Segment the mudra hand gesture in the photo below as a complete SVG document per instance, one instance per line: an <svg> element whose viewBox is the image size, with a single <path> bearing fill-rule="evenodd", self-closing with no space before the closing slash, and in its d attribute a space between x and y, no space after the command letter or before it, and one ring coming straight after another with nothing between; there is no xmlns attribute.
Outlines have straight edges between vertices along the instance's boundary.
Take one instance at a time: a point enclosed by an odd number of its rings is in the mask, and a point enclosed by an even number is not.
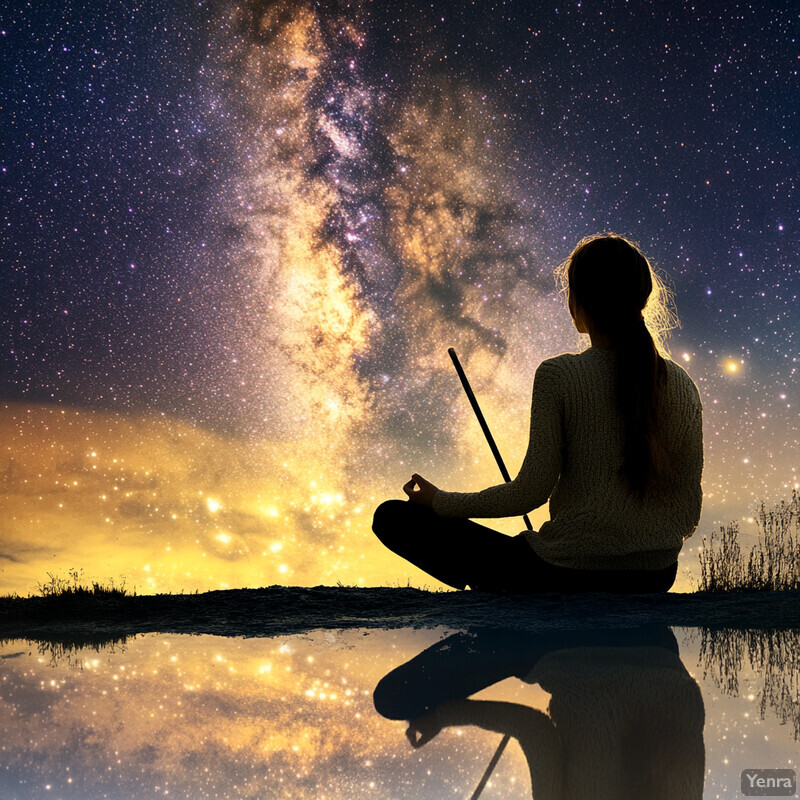
<svg viewBox="0 0 800 800"><path fill-rule="evenodd" d="M438 487L424 479L421 475L414 473L409 481L403 486L403 490L413 502L426 506L431 507L435 493L438 491ZM415 486L419 487L417 491L413 490Z"/></svg>
<svg viewBox="0 0 800 800"><path fill-rule="evenodd" d="M441 724L435 710L422 716L410 721L406 733L406 737L413 748L418 749L438 735L441 730Z"/></svg>

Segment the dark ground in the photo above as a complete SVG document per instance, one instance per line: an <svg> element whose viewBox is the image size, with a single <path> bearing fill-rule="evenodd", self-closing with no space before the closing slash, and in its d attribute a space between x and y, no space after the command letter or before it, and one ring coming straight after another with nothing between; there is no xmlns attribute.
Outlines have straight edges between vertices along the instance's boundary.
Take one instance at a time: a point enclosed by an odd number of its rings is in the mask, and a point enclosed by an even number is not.
<svg viewBox="0 0 800 800"><path fill-rule="evenodd" d="M800 628L800 592L740 592L720 594L611 595L607 594L515 596L499 596L475 592L430 592L409 588L276 587L230 590L191 595L155 595L116 597L0 598L0 639L21 638L64 640L105 640L149 632L207 634L246 637L288 635L319 629L429 627L442 626L464 630L495 627L533 631L582 628L624 628L662 625L713 628L744 629L756 628L783 629Z"/></svg>

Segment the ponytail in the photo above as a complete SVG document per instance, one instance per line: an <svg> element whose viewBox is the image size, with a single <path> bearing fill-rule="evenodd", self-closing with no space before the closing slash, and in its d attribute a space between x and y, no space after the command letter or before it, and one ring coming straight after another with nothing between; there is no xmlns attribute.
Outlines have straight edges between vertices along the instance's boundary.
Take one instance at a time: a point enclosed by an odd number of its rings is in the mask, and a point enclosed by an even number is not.
<svg viewBox="0 0 800 800"><path fill-rule="evenodd" d="M616 337L613 328L609 333L617 351L616 392L617 404L621 412L624 426L623 457L620 472L637 495L644 497L652 494L656 487L662 484L668 473L659 423L659 400L667 375L665 362L658 352L642 316L638 315L627 325L618 329Z"/></svg>

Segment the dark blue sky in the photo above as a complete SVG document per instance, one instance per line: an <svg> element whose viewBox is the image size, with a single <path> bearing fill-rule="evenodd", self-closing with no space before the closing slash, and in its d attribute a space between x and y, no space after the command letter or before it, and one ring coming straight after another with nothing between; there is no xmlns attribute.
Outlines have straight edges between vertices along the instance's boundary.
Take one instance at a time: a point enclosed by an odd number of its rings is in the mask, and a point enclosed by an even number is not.
<svg viewBox="0 0 800 800"><path fill-rule="evenodd" d="M494 110L510 187L542 214L534 220L543 260L556 262L586 233L610 229L633 236L674 281L683 328L680 343L746 358L764 382L787 385L796 380L798 267L798 107L799 29L797 4L579 3L504 3L411 3L311 4L324 22L328 45L339 60L357 51L360 82L384 92L386 102L370 122L375 137L381 137L381 121L421 78L457 81L483 92ZM235 112L210 102L219 92L219 48L213 43L231 16L224 3L21 3L2 11L2 191L3 337L0 366L2 396L117 408L157 407L178 413L202 376L205 400L192 408L200 420L220 415L226 403L217 396L236 370L208 371L226 347L215 331L227 325L232 286L246 282L231 256L241 237L222 201L242 165L229 157L232 142L242 146ZM337 30L347 18L358 22L364 47L337 45Z"/></svg>

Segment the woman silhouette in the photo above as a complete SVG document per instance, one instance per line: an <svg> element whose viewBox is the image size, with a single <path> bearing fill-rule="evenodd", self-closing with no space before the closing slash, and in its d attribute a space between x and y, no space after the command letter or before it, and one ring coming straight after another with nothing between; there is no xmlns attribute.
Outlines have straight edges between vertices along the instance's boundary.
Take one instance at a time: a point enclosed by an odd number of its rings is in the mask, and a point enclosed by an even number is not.
<svg viewBox="0 0 800 800"><path fill-rule="evenodd" d="M701 478L703 464L702 407L696 385L682 368L659 353L642 313L658 311L662 291L645 256L627 239L613 234L584 238L560 268L568 296L568 306L577 330L590 335L591 347L578 354L564 354L541 362L534 377L528 450L515 480L472 493L446 492L415 473L403 488L409 499L384 501L375 511L372 530L387 547L449 586L499 592L652 592L667 591L675 581L679 550L698 525L702 501ZM471 521L469 517L490 518L522 515L549 501L550 519L537 531L525 531L514 538Z"/></svg>

